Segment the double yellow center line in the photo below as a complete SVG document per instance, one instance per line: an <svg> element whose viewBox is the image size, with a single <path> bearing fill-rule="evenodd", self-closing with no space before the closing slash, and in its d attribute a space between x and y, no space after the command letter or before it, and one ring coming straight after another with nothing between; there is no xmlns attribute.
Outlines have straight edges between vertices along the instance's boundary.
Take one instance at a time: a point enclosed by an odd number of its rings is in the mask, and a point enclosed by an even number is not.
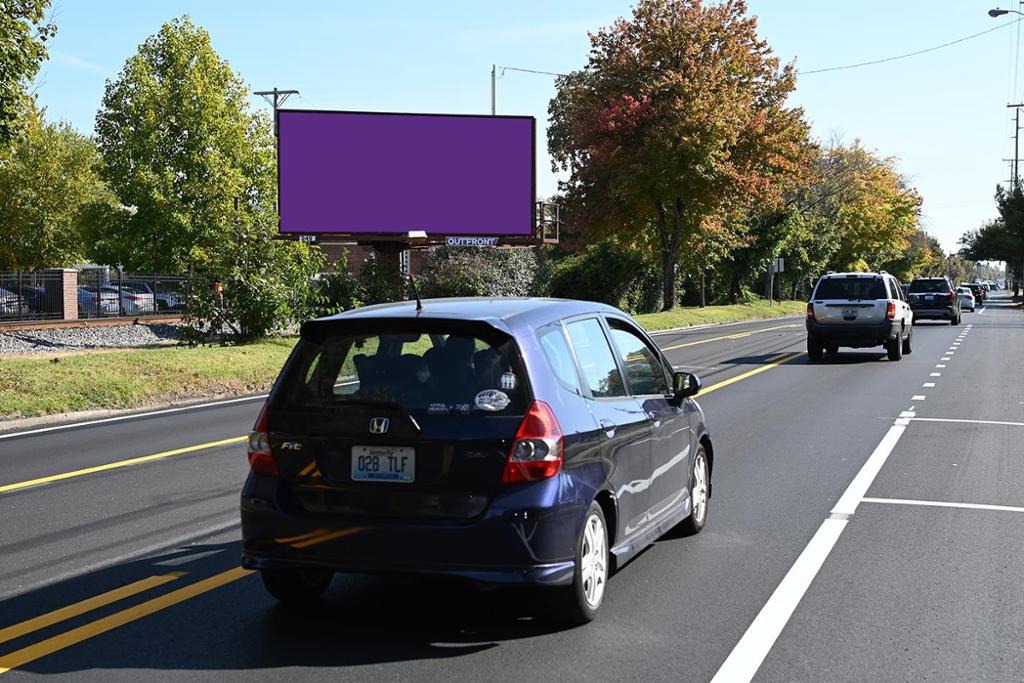
<svg viewBox="0 0 1024 683"><path fill-rule="evenodd" d="M89 623L43 640L0 657L0 675L31 662L129 623L247 576L254 572L241 568L233 568L226 571L109 615ZM10 640L167 583L183 576L185 572L174 572L164 575L150 577L7 628L0 630L0 642Z"/></svg>

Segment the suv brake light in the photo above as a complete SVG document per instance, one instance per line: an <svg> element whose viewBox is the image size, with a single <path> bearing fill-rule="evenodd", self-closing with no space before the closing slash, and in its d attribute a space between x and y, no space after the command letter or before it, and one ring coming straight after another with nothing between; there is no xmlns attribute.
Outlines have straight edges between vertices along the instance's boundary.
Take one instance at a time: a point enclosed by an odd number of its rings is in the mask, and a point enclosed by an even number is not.
<svg viewBox="0 0 1024 683"><path fill-rule="evenodd" d="M248 440L248 459L251 469L255 472L274 477L279 476L279 470L272 453L268 430L268 402L265 402Z"/></svg>
<svg viewBox="0 0 1024 683"><path fill-rule="evenodd" d="M950 301L956 300L957 296L956 292L954 291L948 293L948 297Z"/></svg>
<svg viewBox="0 0 1024 683"><path fill-rule="evenodd" d="M886 320L894 320L896 315L896 306L894 302L891 301L887 303L886 316Z"/></svg>
<svg viewBox="0 0 1024 683"><path fill-rule="evenodd" d="M808 320L815 320L814 306L813 302L808 302L806 310L806 316Z"/></svg>
<svg viewBox="0 0 1024 683"><path fill-rule="evenodd" d="M563 435L557 420L551 408L544 402L535 400L525 415L511 447L501 479L502 484L509 484L546 479L554 476L560 471L563 461Z"/></svg>

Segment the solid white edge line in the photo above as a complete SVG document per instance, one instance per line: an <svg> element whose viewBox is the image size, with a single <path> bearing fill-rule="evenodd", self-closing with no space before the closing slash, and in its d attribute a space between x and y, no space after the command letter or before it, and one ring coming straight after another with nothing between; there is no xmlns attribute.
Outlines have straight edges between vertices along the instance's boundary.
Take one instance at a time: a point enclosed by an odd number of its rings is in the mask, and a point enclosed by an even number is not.
<svg viewBox="0 0 1024 683"><path fill-rule="evenodd" d="M1024 422L999 421L983 420L962 419L954 418L941 418L913 417L913 421L942 422L957 423L982 424L1012 426L1019 426L1024 427Z"/></svg>
<svg viewBox="0 0 1024 683"><path fill-rule="evenodd" d="M268 398L267 394L242 397L211 402L145 412L134 413L87 421L70 423L23 431L0 434L0 440L5 439L76 428L153 416L221 406L225 405L259 400Z"/></svg>
<svg viewBox="0 0 1024 683"><path fill-rule="evenodd" d="M831 514L821 525L715 674L711 683L731 683L751 680L757 672L837 541L866 492L910 423L910 418L900 416L893 424L839 499Z"/></svg>
<svg viewBox="0 0 1024 683"><path fill-rule="evenodd" d="M970 509L994 511L1024 512L1024 507L968 503L963 503L940 501L932 501L908 499L874 498L865 497L861 502L870 503L915 506L939 507L963 509Z"/></svg>
<svg viewBox="0 0 1024 683"><path fill-rule="evenodd" d="M848 520L836 519L825 519L817 531L711 680L714 683L734 683L738 681L750 681L754 676L845 528Z"/></svg>

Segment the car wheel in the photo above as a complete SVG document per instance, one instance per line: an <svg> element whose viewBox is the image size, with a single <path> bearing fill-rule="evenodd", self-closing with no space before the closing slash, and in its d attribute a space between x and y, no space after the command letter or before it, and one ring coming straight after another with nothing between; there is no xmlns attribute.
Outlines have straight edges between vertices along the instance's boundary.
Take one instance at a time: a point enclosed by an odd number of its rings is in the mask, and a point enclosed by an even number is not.
<svg viewBox="0 0 1024 683"><path fill-rule="evenodd" d="M961 315L957 314L955 316L951 318L950 323L953 327L960 324L960 316Z"/></svg>
<svg viewBox="0 0 1024 683"><path fill-rule="evenodd" d="M306 604L316 601L327 589L333 577L333 572L325 569L303 568L291 569L269 569L261 570L261 575L264 585L270 594L285 604Z"/></svg>
<svg viewBox="0 0 1024 683"><path fill-rule="evenodd" d="M906 355L912 353L913 326L908 331L906 338L902 341L902 353Z"/></svg>
<svg viewBox="0 0 1024 683"><path fill-rule="evenodd" d="M590 504L576 547L574 580L572 585L561 589L562 595L557 616L558 620L573 625L584 624L594 619L602 603L609 572L608 535L605 517L599 504L595 501Z"/></svg>
<svg viewBox="0 0 1024 683"><path fill-rule="evenodd" d="M903 344L901 339L897 338L887 343L887 347L888 359L891 361L899 361L902 357L903 353Z"/></svg>
<svg viewBox="0 0 1024 683"><path fill-rule="evenodd" d="M702 445L698 445L694 460L690 493L692 504L692 513L677 526L678 530L684 535L692 535L700 532L704 527L706 522L710 493L710 473L705 450Z"/></svg>
<svg viewBox="0 0 1024 683"><path fill-rule="evenodd" d="M807 338L807 352L810 360L814 362L822 361L823 357L824 349L822 344L810 337Z"/></svg>

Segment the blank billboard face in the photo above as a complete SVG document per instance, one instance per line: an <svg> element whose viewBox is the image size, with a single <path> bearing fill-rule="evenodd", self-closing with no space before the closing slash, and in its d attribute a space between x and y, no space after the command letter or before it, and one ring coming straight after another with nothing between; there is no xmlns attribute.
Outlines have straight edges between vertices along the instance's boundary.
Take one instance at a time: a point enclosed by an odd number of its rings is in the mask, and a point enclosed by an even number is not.
<svg viewBox="0 0 1024 683"><path fill-rule="evenodd" d="M423 231L430 235L530 235L534 226L534 118L528 117L435 115L281 110L278 114L280 232L285 233L325 233L358 235L395 234Z"/></svg>

